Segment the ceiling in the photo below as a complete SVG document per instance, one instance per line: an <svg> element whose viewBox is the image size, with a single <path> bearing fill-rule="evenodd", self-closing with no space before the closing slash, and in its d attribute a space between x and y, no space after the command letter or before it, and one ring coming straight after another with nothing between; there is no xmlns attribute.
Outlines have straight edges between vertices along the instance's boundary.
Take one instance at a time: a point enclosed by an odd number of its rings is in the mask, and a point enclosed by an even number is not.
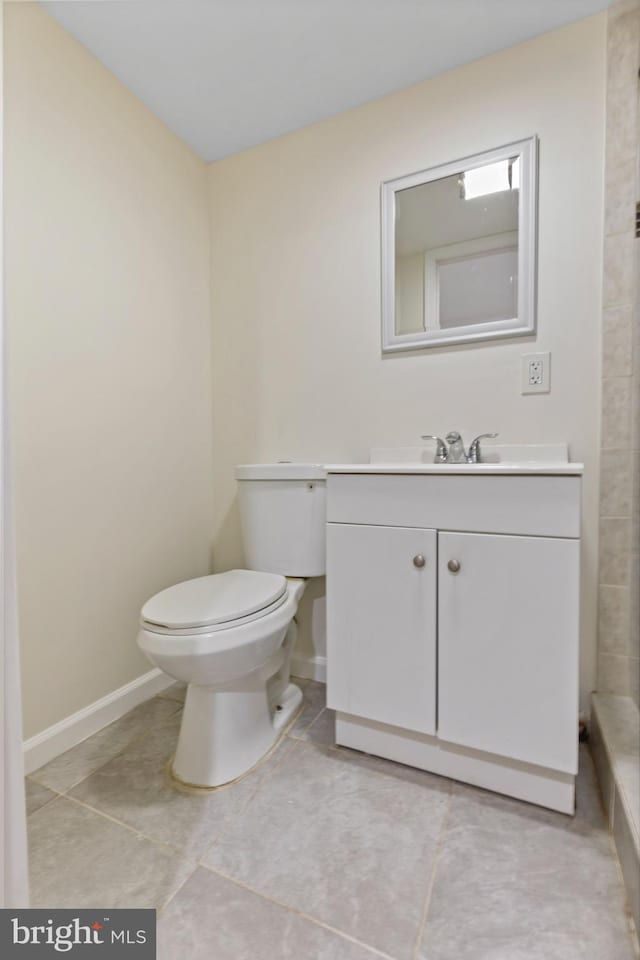
<svg viewBox="0 0 640 960"><path fill-rule="evenodd" d="M58 0L41 4L203 159L211 162L469 62L605 8L609 0L118 0Z"/></svg>

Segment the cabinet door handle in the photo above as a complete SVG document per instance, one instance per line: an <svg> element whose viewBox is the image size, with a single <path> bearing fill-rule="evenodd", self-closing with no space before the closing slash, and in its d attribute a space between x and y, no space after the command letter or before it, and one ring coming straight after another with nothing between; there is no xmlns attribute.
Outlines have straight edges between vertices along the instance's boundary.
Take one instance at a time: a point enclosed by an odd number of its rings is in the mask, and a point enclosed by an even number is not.
<svg viewBox="0 0 640 960"><path fill-rule="evenodd" d="M447 565L450 572L456 575L460 571L461 565L459 561L454 559L449 560Z"/></svg>
<svg viewBox="0 0 640 960"><path fill-rule="evenodd" d="M413 563L416 568L422 568L425 566L426 562L424 555L418 553L413 559Z"/></svg>

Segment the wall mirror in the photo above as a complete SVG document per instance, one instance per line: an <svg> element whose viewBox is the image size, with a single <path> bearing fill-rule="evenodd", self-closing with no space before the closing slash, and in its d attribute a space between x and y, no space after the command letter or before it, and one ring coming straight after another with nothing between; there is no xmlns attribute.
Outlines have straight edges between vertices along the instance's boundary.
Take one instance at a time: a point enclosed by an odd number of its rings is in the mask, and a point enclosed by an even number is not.
<svg viewBox="0 0 640 960"><path fill-rule="evenodd" d="M387 352L530 334L535 330L537 171L537 140L536 136L382 184L382 347Z"/></svg>

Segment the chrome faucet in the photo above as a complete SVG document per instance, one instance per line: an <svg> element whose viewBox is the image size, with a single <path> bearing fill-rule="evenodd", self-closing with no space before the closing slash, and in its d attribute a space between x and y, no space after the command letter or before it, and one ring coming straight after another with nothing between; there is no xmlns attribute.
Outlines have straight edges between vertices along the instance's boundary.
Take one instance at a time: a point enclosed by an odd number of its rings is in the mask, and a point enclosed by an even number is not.
<svg viewBox="0 0 640 960"><path fill-rule="evenodd" d="M447 443L449 444L447 462L452 463L467 462L467 457L461 435L456 431L450 431L445 438Z"/></svg>
<svg viewBox="0 0 640 960"><path fill-rule="evenodd" d="M496 438L498 433L487 433L477 436L471 443L466 453L460 432L451 431L446 436L445 440L433 435L423 435L422 440L431 439L436 441L436 451L433 462L442 464L447 463L464 463L477 464L481 462L480 440L487 438Z"/></svg>
<svg viewBox="0 0 640 960"><path fill-rule="evenodd" d="M434 456L434 463L446 463L448 459L448 452L446 443L439 437L432 435L423 435L421 439L425 440L428 439L436 440L436 452Z"/></svg>
<svg viewBox="0 0 640 960"><path fill-rule="evenodd" d="M496 438L499 433L486 433L478 436L471 442L468 452L466 456L466 462L476 464L481 462L480 440L487 438Z"/></svg>

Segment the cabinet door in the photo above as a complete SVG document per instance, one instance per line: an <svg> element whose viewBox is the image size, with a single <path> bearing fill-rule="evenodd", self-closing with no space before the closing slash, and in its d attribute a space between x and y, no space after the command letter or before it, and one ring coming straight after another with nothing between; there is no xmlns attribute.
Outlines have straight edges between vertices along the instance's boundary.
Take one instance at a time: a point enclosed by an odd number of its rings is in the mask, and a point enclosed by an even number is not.
<svg viewBox="0 0 640 960"><path fill-rule="evenodd" d="M328 523L327 548L327 682L328 704L335 709L380 722L430 734L435 733L436 670L436 533L432 530Z"/></svg>
<svg viewBox="0 0 640 960"><path fill-rule="evenodd" d="M579 540L475 534L439 533L438 733L444 740L573 774L577 770L579 555ZM459 572L452 573L448 565L451 560L459 564Z"/></svg>

